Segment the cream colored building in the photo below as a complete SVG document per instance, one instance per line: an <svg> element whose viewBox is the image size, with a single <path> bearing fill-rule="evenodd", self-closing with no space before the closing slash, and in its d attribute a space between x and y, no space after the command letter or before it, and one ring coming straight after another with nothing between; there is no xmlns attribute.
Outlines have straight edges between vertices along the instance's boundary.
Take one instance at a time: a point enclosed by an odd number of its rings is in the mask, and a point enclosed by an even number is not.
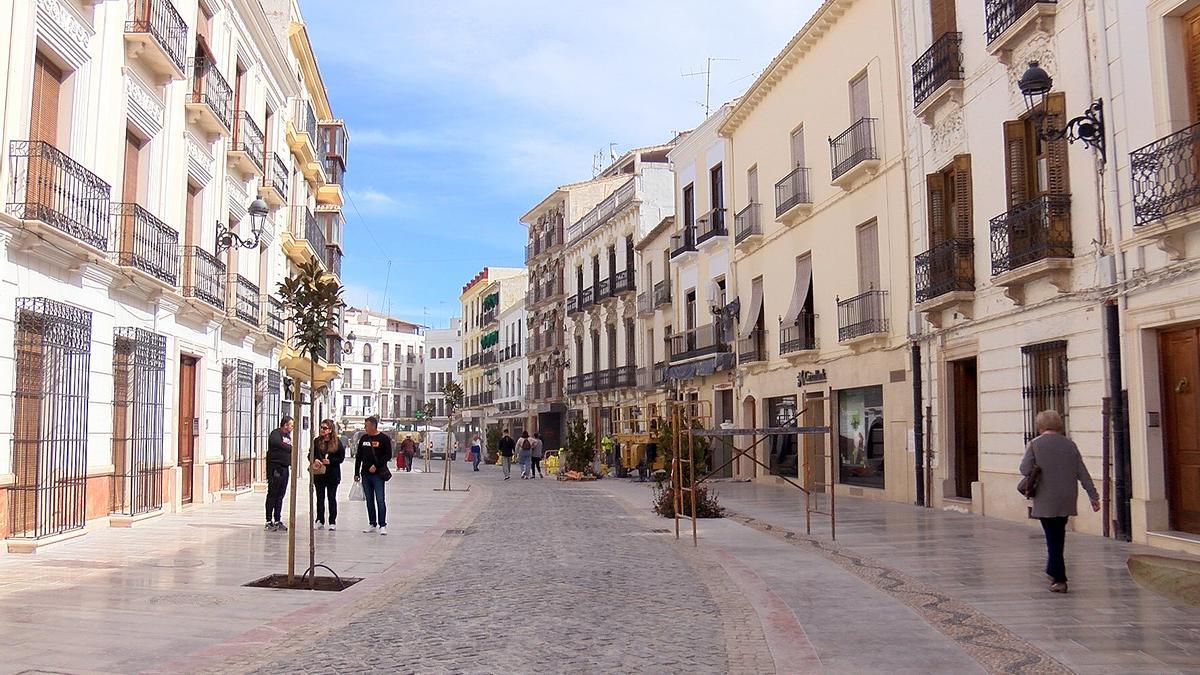
<svg viewBox="0 0 1200 675"><path fill-rule="evenodd" d="M795 421L833 425L837 439L838 475L830 477L847 493L909 502L914 496L914 476L906 439L913 420L906 334L910 266L904 166L905 111L900 102L894 4L885 0L829 0L790 41L731 110L719 132L730 140L724 164L729 190L724 203L733 215L732 283L726 292L741 305L736 337L742 345L734 391L738 428L776 426ZM758 458L775 473L797 477L809 456L819 483L827 438L780 436L762 443ZM739 476L765 476L762 469L740 461Z"/></svg>
<svg viewBox="0 0 1200 675"><path fill-rule="evenodd" d="M637 290L635 244L673 211L672 178L666 155L675 142L666 144L641 148L626 153L596 177L612 192L567 229L565 250L567 289L565 333L571 356L567 392L571 414L582 415L598 438L614 434L614 410L639 399L635 374L638 362L635 323Z"/></svg>
<svg viewBox="0 0 1200 675"><path fill-rule="evenodd" d="M675 216L666 217L635 244L641 289L637 297L637 331L640 399L637 404L643 408L641 417L647 421L669 415L665 403L673 392L673 386L667 375L669 356L669 343L667 339L675 324L672 296L672 276L670 264L671 240L675 230Z"/></svg>
<svg viewBox="0 0 1200 675"><path fill-rule="evenodd" d="M261 479L263 443L285 403L283 366L306 365L288 356L284 315L275 293L298 243L320 241L319 255L335 268L341 231L295 233L293 205L339 204L346 138L333 118L298 9L287 0L152 0L136 3L45 0L0 5L3 107L0 130L8 160L0 164L5 206L0 219L0 306L0 378L15 384L0 396L0 443L13 450L0 455L0 536L21 539L9 545L24 550L95 523L129 524L133 519L240 492ZM269 207L259 234L248 210L260 194ZM337 374L337 367L320 363L321 385ZM336 144L327 146L317 139L323 129Z"/></svg>
<svg viewBox="0 0 1200 675"><path fill-rule="evenodd" d="M485 267L464 286L460 299L462 314L459 371L464 394L462 417L468 431L481 431L496 421L499 409L496 403L496 392L500 383L498 367L501 337L500 330L500 314L519 301L523 302L527 292L528 276L524 268Z"/></svg>

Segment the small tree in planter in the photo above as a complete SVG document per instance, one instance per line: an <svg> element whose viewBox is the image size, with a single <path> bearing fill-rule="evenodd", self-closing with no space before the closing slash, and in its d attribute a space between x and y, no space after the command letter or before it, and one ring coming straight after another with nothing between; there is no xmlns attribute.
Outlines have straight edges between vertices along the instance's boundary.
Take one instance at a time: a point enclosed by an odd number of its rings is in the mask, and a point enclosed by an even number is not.
<svg viewBox="0 0 1200 675"><path fill-rule="evenodd" d="M497 464L499 456L499 442L502 437L502 432L498 427L492 426L486 430L485 437L484 460L486 464Z"/></svg>
<svg viewBox="0 0 1200 675"><path fill-rule="evenodd" d="M310 363L309 381L310 385L309 418L315 418L315 363L327 346L325 330L334 320L336 311L343 306L342 288L331 275L324 272L314 257L300 266L297 272L279 283L278 292L293 325L292 343L297 350L308 356ZM300 476L300 460L297 443L293 443L293 474L289 489L288 571L287 580L289 586L294 583L295 555L296 486ZM310 478L309 500L310 504L309 548L310 558L310 587L315 587L315 533L311 515L314 499L314 485ZM296 405L297 430L301 430L299 384L297 383Z"/></svg>
<svg viewBox="0 0 1200 675"><path fill-rule="evenodd" d="M654 488L652 509L662 517L675 518L675 488L669 481L657 480ZM696 515L701 518L718 518L723 517L724 508L720 506L715 492L710 495L707 488L702 486L695 489ZM703 477L708 471L707 459L710 447L710 439L706 437L691 436L691 455L697 477ZM659 451L670 466L675 454L675 433L672 422L668 419L660 426L656 442ZM681 470L680 477L682 486L686 488L691 487L691 472ZM685 429L684 434L679 440L681 452L687 453L689 441ZM686 501L691 498L689 492L684 492L683 496ZM693 429L701 428L698 422L694 422Z"/></svg>
<svg viewBox="0 0 1200 675"><path fill-rule="evenodd" d="M582 473L591 473L596 451L596 440L593 434L587 430L586 424L582 418L577 418L568 426L565 448L565 462L567 470Z"/></svg>

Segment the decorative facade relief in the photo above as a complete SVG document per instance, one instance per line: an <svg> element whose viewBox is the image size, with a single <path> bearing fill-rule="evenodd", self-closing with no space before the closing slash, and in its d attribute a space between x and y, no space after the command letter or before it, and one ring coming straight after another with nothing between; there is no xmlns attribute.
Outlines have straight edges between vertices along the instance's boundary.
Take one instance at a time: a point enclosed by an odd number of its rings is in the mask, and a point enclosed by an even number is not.
<svg viewBox="0 0 1200 675"><path fill-rule="evenodd" d="M943 118L938 120L931 131L931 146L932 158L934 166L941 166L947 164L965 140L965 131L963 115L960 108L956 108Z"/></svg>
<svg viewBox="0 0 1200 675"><path fill-rule="evenodd" d="M206 185L212 178L212 164L213 160L210 148L206 142L202 142L190 134L185 134L188 156L188 173L190 178L200 186Z"/></svg>
<svg viewBox="0 0 1200 675"><path fill-rule="evenodd" d="M226 185L228 196L228 209L231 221L240 222L247 214L248 196L244 183L231 177L226 177Z"/></svg>
<svg viewBox="0 0 1200 675"><path fill-rule="evenodd" d="M1028 67L1029 61L1037 61L1043 69L1053 77L1058 73L1056 52L1052 36L1044 32L1039 31L1034 33L1017 48L1012 51L1010 59L1007 64L1008 88L1011 104L1015 110L1025 111L1025 104L1018 85L1020 79Z"/></svg>
<svg viewBox="0 0 1200 675"><path fill-rule="evenodd" d="M127 117L136 129L149 139L153 138L162 130L165 106L149 88L127 69L123 74L127 105Z"/></svg>
<svg viewBox="0 0 1200 675"><path fill-rule="evenodd" d="M87 48L94 32L74 10L60 0L37 0L36 32L39 39L44 42L58 55L66 61L70 69L78 69L91 59Z"/></svg>

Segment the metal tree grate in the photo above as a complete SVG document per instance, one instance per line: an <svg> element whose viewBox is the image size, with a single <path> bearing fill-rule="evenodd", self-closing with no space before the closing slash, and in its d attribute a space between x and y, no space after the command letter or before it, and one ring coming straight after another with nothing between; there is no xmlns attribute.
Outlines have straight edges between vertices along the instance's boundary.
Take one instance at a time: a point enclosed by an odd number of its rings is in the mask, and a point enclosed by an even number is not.
<svg viewBox="0 0 1200 675"><path fill-rule="evenodd" d="M114 472L111 512L131 516L149 512L161 507L164 499L163 484L166 350L166 337L134 326L114 329L113 373L114 383L112 453Z"/></svg>
<svg viewBox="0 0 1200 675"><path fill-rule="evenodd" d="M253 466L252 452L253 438L254 368L251 362L240 359L227 359L223 364L222 389L222 451L224 459L224 490L237 490L247 488L251 485Z"/></svg>

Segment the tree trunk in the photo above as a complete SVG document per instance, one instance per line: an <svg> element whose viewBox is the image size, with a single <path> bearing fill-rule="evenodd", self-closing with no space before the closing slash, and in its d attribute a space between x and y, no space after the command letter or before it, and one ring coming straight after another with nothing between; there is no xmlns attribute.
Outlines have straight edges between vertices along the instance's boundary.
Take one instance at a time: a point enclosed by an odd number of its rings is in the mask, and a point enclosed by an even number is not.
<svg viewBox="0 0 1200 675"><path fill-rule="evenodd" d="M315 481L310 475L309 502L310 511L309 524L309 555L310 563L308 572L310 576L310 590L315 590L315 524L312 516L315 507L314 502ZM317 425L310 424L310 428L315 428L319 431L319 421L315 420L315 360L310 360L310 390L309 415Z"/></svg>
<svg viewBox="0 0 1200 675"><path fill-rule="evenodd" d="M294 582L295 560L295 524L297 492L297 485L300 467L298 445L295 440L292 444L292 475L289 488L288 555L288 571L287 580L290 587ZM303 428L300 423L301 409L301 383L299 378L294 378L294 428L298 432ZM298 438L300 433L295 433L293 438Z"/></svg>

